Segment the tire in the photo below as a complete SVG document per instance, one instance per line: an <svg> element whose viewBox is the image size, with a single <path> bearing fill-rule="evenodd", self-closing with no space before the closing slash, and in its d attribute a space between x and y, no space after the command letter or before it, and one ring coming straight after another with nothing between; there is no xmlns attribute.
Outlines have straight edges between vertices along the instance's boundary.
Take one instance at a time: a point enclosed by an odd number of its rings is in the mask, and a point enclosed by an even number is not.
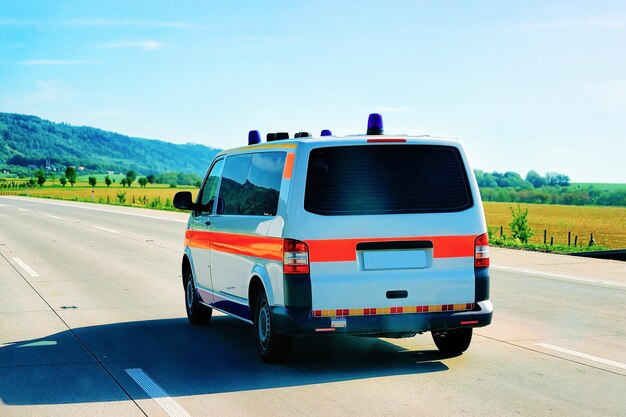
<svg viewBox="0 0 626 417"><path fill-rule="evenodd" d="M444 332L433 332L432 335L434 342L437 347L442 353L454 355L459 355L468 349L470 345L472 337L472 328L461 329Z"/></svg>
<svg viewBox="0 0 626 417"><path fill-rule="evenodd" d="M197 293L191 269L187 269L185 273L185 304L187 316L190 323L195 325L199 325L208 323L212 316L212 308L200 304Z"/></svg>
<svg viewBox="0 0 626 417"><path fill-rule="evenodd" d="M279 363L287 360L291 351L292 342L292 338L282 335L276 333L268 301L265 293L261 291L256 300L254 312L254 330L257 347L260 357L264 362L271 363Z"/></svg>

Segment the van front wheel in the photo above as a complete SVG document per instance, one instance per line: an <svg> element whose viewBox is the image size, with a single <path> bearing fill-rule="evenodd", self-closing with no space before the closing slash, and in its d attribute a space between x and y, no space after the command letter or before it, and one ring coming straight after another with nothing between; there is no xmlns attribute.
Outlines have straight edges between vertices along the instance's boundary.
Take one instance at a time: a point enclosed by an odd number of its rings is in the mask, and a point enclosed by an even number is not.
<svg viewBox="0 0 626 417"><path fill-rule="evenodd" d="M472 328L461 329L443 332L432 332L432 336L435 344L440 351L446 354L457 355L462 353L468 349L472 338Z"/></svg>
<svg viewBox="0 0 626 417"><path fill-rule="evenodd" d="M262 290L256 301L254 313L254 326L255 338L259 355L264 362L273 363L279 363L287 360L291 350L292 340L290 337L276 333L271 315L270 307L265 293Z"/></svg>

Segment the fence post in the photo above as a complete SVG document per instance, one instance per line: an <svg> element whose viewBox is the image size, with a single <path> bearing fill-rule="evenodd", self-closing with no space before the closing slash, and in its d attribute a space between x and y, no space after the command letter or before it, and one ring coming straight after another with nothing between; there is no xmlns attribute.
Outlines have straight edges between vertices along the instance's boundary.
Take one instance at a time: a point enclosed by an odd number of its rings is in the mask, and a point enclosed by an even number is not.
<svg viewBox="0 0 626 417"><path fill-rule="evenodd" d="M503 233L503 226L501 226L500 229L500 239L502 239Z"/></svg>
<svg viewBox="0 0 626 417"><path fill-rule="evenodd" d="M571 245L571 231L569 231L568 234L568 247L572 246Z"/></svg>
<svg viewBox="0 0 626 417"><path fill-rule="evenodd" d="M543 240L544 246L547 242L547 229L544 229L544 236Z"/></svg>
<svg viewBox="0 0 626 417"><path fill-rule="evenodd" d="M590 238L590 240L588 246L595 246L596 244L596 243L593 237L593 233L591 233Z"/></svg>
<svg viewBox="0 0 626 417"><path fill-rule="evenodd" d="M555 238L551 237L550 245L553 246L553 243L554 239Z"/></svg>
<svg viewBox="0 0 626 417"><path fill-rule="evenodd" d="M574 246L577 246L578 237L576 234L574 242Z"/></svg>

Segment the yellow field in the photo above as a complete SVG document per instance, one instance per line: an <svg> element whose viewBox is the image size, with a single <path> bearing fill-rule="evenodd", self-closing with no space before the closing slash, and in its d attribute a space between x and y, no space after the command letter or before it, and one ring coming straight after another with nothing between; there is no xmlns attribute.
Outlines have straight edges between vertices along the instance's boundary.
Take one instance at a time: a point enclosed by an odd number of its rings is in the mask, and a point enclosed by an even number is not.
<svg viewBox="0 0 626 417"><path fill-rule="evenodd" d="M553 236L555 244L567 244L568 231L572 233L572 245L577 234L578 236L578 245L585 245L589 243L590 235L592 233L597 244L606 246L613 249L626 249L626 207L566 206L562 205L526 204L521 203L520 207L524 210L528 207L528 222L535 234L531 239L531 243L543 243L543 229L547 229L547 242ZM483 202L488 226L494 226L498 228L498 235L500 226L504 226L504 232L510 236L510 230L508 226L512 219L510 207L517 209L517 203Z"/></svg>

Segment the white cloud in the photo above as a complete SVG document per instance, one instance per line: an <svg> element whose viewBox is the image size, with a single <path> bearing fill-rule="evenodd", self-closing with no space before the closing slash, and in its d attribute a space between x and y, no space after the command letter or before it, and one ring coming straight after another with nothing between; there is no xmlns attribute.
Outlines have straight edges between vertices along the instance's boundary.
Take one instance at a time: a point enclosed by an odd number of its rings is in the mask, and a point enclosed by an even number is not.
<svg viewBox="0 0 626 417"><path fill-rule="evenodd" d="M142 41L125 41L108 43L103 45L104 48L123 48L140 49L150 51L161 49L164 45L162 43L152 40L146 40Z"/></svg>
<svg viewBox="0 0 626 417"><path fill-rule="evenodd" d="M104 27L109 26L144 27L159 28L186 29L204 29L208 28L207 26L190 22L174 21L155 21L128 19L76 19L65 22L68 24L74 26L100 26Z"/></svg>
<svg viewBox="0 0 626 417"><path fill-rule="evenodd" d="M36 83L37 87L34 91L28 92L21 97L19 101L29 104L30 103L34 103L38 104L44 102L48 103L59 102L64 102L69 100L75 96L73 92L66 88L60 83L56 81L47 81L43 80Z"/></svg>
<svg viewBox="0 0 626 417"><path fill-rule="evenodd" d="M84 60L73 60L51 59L36 59L34 60L30 60L18 61L16 65L35 66L42 66L76 65L94 64L99 63L98 61Z"/></svg>

